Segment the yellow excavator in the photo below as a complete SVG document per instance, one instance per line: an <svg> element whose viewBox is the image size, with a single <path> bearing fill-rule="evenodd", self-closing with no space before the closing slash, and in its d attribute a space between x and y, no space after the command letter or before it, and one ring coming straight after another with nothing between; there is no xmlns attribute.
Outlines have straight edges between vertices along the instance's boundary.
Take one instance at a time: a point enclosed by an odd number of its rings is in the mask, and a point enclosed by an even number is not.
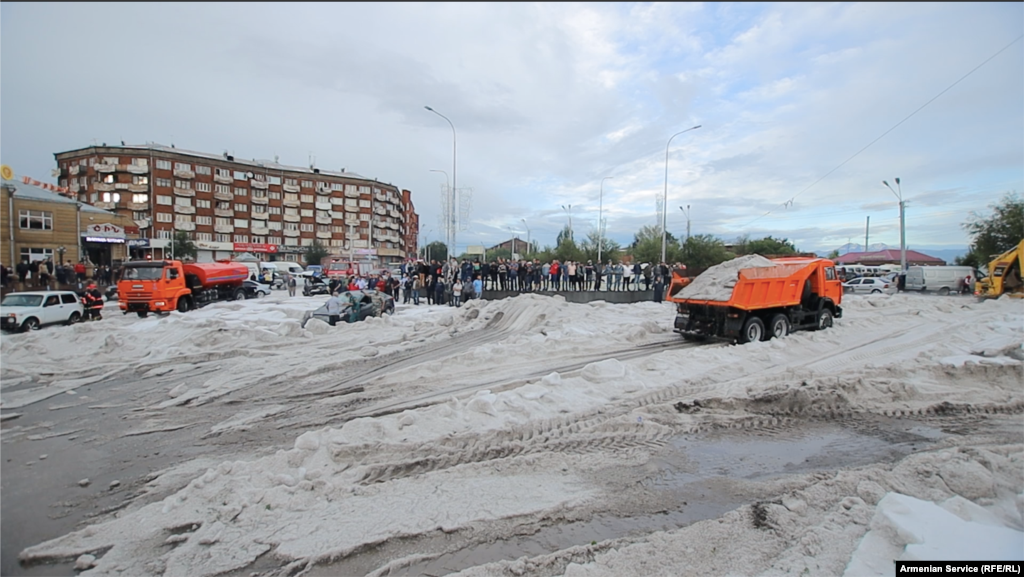
<svg viewBox="0 0 1024 577"><path fill-rule="evenodd" d="M974 295L980 299L997 298L1005 294L1017 298L1024 298L1024 281L1022 281L1022 262L1024 262L1024 239L1019 244L1008 251L994 258L988 265L989 275L975 283Z"/></svg>

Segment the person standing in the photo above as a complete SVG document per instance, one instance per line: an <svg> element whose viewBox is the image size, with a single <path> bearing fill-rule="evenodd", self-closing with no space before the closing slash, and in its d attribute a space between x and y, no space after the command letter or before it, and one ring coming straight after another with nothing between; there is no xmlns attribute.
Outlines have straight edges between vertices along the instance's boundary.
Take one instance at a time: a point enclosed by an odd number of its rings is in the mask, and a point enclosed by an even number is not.
<svg viewBox="0 0 1024 577"><path fill-rule="evenodd" d="M663 302L664 278L660 267L654 272L653 279L653 301L657 303Z"/></svg>
<svg viewBox="0 0 1024 577"><path fill-rule="evenodd" d="M452 288L454 306L458 308L461 304L463 288L463 284L461 280L456 280Z"/></svg>
<svg viewBox="0 0 1024 577"><path fill-rule="evenodd" d="M472 283L473 286L474 298L478 299L482 298L483 286L481 279L477 275L474 279Z"/></svg>
<svg viewBox="0 0 1024 577"><path fill-rule="evenodd" d="M45 290L50 290L49 282L50 284L50 275L45 261L43 261L38 263L37 276L38 280L37 282L39 287Z"/></svg>
<svg viewBox="0 0 1024 577"><path fill-rule="evenodd" d="M443 277L438 277L434 284L434 304L439 305L444 304L445 288L445 283Z"/></svg>
<svg viewBox="0 0 1024 577"><path fill-rule="evenodd" d="M26 288L25 284L29 269L28 265L25 261L21 261L16 264L15 268L18 278L20 285L20 289L23 290Z"/></svg>
<svg viewBox="0 0 1024 577"><path fill-rule="evenodd" d="M82 302L86 313L86 318L93 321L98 320L102 320L102 316L103 300L102 295L95 283L91 282L88 285L82 298Z"/></svg>
<svg viewBox="0 0 1024 577"><path fill-rule="evenodd" d="M288 272L286 282L288 290L289 296L292 297L296 296L297 285L297 281L294 275Z"/></svg>
<svg viewBox="0 0 1024 577"><path fill-rule="evenodd" d="M632 266L633 278L636 286L635 290L639 290L640 286L640 281L642 277L643 272L640 264L637 260Z"/></svg>
<svg viewBox="0 0 1024 577"><path fill-rule="evenodd" d="M79 288L81 288L81 284L85 281L86 275L86 267L83 261L81 260L74 265L74 270L77 280L79 284Z"/></svg>
<svg viewBox="0 0 1024 577"><path fill-rule="evenodd" d="M422 283L418 275L411 279L411 291L413 304L417 306L419 305L420 290L422 289Z"/></svg>
<svg viewBox="0 0 1024 577"><path fill-rule="evenodd" d="M645 291L651 290L652 275L653 271L653 266L649 263L643 267L643 275L645 286Z"/></svg>
<svg viewBox="0 0 1024 577"><path fill-rule="evenodd" d="M340 318L341 307L341 303L338 292L333 292L331 296L326 303L326 308L329 318L329 323L331 326L335 326Z"/></svg>

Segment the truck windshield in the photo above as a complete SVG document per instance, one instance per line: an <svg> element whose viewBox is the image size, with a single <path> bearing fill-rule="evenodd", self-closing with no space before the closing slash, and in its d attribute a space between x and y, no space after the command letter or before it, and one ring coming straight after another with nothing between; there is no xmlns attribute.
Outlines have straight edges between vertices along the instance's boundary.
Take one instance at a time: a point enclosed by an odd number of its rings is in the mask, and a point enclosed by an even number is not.
<svg viewBox="0 0 1024 577"><path fill-rule="evenodd" d="M349 263L331 263L328 270L333 271L342 271L350 269Z"/></svg>
<svg viewBox="0 0 1024 577"><path fill-rule="evenodd" d="M137 281L138 280L159 280L162 274L163 266L157 266L147 267L123 267L121 280Z"/></svg>

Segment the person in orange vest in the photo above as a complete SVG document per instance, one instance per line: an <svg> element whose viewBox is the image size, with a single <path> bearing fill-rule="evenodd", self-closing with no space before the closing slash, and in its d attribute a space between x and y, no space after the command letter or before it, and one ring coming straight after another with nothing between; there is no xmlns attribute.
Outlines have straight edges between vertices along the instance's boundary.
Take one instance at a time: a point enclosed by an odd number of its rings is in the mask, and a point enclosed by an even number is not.
<svg viewBox="0 0 1024 577"><path fill-rule="evenodd" d="M85 291L82 298L82 302L86 313L86 319L91 320L102 320L101 312L103 307L103 300L102 295L95 283L90 282Z"/></svg>

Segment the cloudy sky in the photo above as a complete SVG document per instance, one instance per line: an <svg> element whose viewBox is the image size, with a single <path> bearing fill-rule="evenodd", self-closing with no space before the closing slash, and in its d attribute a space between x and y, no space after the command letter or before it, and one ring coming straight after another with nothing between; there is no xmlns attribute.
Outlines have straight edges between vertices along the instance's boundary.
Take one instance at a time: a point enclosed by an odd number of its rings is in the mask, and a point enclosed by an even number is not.
<svg viewBox="0 0 1024 577"><path fill-rule="evenodd" d="M53 153L103 142L174 144L180 148L306 165L312 155L319 167L352 171L411 190L427 241L441 238L441 190L453 175L452 131L445 120L423 108L427 104L452 120L457 134L457 184L470 202L456 245L495 244L516 232L550 246L570 215L577 238L596 228L602 196L608 236L625 245L640 226L658 224L658 205L665 192L666 146L673 133L702 126L672 139L668 164L668 230L685 236L686 217L679 207L689 205L692 234L714 234L728 241L742 235L787 237L803 250L827 250L864 239L865 219L870 216L870 241L899 246L898 203L880 181L899 176L907 206L907 244L912 248L954 248L968 243L960 225L971 210L983 211L1008 191L1024 192L1024 9L1022 3L862 4L398 4L394 3L58 4L5 2L0 7L0 139L3 161L17 173L52 182Z"/></svg>

